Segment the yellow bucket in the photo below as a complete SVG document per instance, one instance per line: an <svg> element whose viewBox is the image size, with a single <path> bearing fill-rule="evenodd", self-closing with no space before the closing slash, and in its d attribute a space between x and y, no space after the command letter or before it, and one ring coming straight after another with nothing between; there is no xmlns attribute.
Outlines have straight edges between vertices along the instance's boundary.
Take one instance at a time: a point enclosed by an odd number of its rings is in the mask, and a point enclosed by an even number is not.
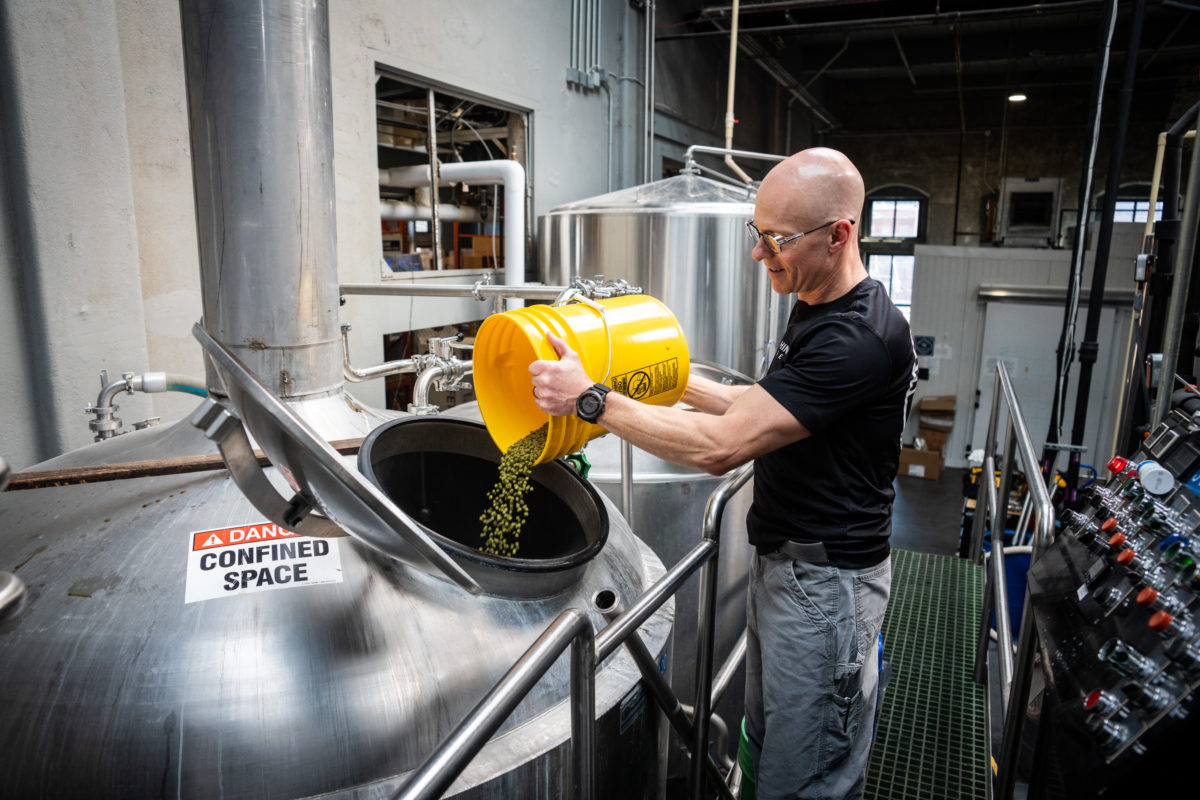
<svg viewBox="0 0 1200 800"><path fill-rule="evenodd" d="M477 332L473 354L474 391L488 432L502 451L548 422L546 444L536 463L543 463L579 450L586 442L607 432L603 427L585 422L576 416L551 416L537 408L528 366L535 360L557 360L557 355L547 337L550 332L565 340L579 355L587 376L633 399L656 405L672 405L680 399L688 381L689 355L686 340L675 316L657 299L644 295L628 295L597 301L574 301L559 305L535 305L489 316Z"/></svg>

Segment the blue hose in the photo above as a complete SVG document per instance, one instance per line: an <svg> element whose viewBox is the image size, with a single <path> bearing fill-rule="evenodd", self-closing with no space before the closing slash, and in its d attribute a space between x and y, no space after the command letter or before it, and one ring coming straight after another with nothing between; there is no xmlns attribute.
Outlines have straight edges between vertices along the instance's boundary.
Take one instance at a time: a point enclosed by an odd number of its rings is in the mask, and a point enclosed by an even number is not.
<svg viewBox="0 0 1200 800"><path fill-rule="evenodd" d="M201 397L208 397L208 390L194 386L179 384L171 384L166 387L170 391L175 391L190 394Z"/></svg>

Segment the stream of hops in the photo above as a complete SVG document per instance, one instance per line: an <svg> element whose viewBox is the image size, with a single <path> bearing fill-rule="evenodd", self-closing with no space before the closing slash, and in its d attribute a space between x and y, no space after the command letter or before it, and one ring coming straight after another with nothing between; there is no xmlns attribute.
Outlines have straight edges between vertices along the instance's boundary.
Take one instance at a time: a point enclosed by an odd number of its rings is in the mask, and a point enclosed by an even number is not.
<svg viewBox="0 0 1200 800"><path fill-rule="evenodd" d="M502 454L497 481L487 495L488 505L481 517L482 529L480 551L494 555L510 557L517 555L519 547L519 535L530 513L526 498L532 489L531 472L535 462L544 448L549 424L545 424L513 444Z"/></svg>

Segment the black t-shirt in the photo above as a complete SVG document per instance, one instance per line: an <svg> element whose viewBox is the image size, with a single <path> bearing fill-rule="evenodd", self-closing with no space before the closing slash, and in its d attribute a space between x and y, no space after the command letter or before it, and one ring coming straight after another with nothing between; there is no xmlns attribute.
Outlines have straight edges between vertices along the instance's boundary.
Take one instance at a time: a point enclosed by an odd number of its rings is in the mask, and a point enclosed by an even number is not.
<svg viewBox="0 0 1200 800"><path fill-rule="evenodd" d="M749 538L763 553L775 549L786 540L822 542L835 565L847 568L868 567L883 560L890 552L891 513L902 435L916 381L916 361L909 325L877 280L867 278L834 302L813 306L797 301L768 373L758 384L798 419L812 435L755 460L754 500L747 519Z"/></svg>

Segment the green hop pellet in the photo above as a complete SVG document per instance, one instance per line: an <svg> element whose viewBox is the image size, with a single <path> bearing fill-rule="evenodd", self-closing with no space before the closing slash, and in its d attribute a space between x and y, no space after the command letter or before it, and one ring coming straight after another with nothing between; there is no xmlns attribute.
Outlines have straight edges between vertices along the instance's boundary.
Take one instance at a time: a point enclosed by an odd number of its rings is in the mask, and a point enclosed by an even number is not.
<svg viewBox="0 0 1200 800"><path fill-rule="evenodd" d="M534 464L544 448L549 425L544 424L512 445L502 454L497 481L487 495L488 506L480 518L482 527L480 551L494 555L511 557L516 555L519 547L519 534L529 514L526 497L533 487L530 477Z"/></svg>

